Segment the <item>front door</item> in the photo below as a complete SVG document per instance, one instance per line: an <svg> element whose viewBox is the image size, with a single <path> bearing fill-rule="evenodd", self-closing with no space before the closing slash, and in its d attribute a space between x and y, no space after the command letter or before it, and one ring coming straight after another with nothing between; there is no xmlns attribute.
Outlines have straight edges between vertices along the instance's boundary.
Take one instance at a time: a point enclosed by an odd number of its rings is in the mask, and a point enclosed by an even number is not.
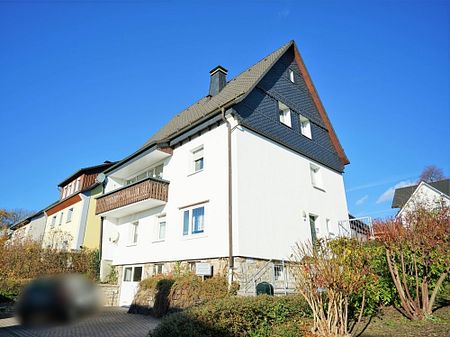
<svg viewBox="0 0 450 337"><path fill-rule="evenodd" d="M135 296L137 292L139 283L142 278L143 266L123 266L123 274L121 286L120 291L120 297L119 306L130 306L132 303Z"/></svg>
<svg viewBox="0 0 450 337"><path fill-rule="evenodd" d="M317 216L311 215L309 215L310 228L311 232L311 240L313 244L315 244L317 240L316 226L316 222Z"/></svg>

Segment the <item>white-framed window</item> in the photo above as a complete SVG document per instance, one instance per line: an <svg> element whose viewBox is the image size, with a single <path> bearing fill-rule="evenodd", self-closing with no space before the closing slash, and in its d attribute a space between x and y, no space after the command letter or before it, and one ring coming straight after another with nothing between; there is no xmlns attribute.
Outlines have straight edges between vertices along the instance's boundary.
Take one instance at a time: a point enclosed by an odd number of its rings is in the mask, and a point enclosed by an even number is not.
<svg viewBox="0 0 450 337"><path fill-rule="evenodd" d="M78 179L77 177L75 191L79 191L80 187L81 177L79 177Z"/></svg>
<svg viewBox="0 0 450 337"><path fill-rule="evenodd" d="M192 172L196 172L201 171L204 169L204 148L205 147L201 146L191 151L192 155Z"/></svg>
<svg viewBox="0 0 450 337"><path fill-rule="evenodd" d="M142 280L143 268L142 266L131 266L129 267L124 267L123 272L123 281L126 282L139 282Z"/></svg>
<svg viewBox="0 0 450 337"><path fill-rule="evenodd" d="M289 78L292 83L295 83L294 73L293 70L289 69L288 72L289 70Z"/></svg>
<svg viewBox="0 0 450 337"><path fill-rule="evenodd" d="M157 235L158 240L165 240L166 236L166 218L164 217L158 218Z"/></svg>
<svg viewBox="0 0 450 337"><path fill-rule="evenodd" d="M64 212L61 212L60 215L58 225L62 225L63 220Z"/></svg>
<svg viewBox="0 0 450 337"><path fill-rule="evenodd" d="M52 217L51 224L51 228L54 228L56 224L56 220L57 216L56 215Z"/></svg>
<svg viewBox="0 0 450 337"><path fill-rule="evenodd" d="M310 120L307 118L301 115L299 115L299 121L301 134L311 139L312 139L311 126Z"/></svg>
<svg viewBox="0 0 450 337"><path fill-rule="evenodd" d="M153 275L157 275L165 273L164 272L164 264L154 264L153 267Z"/></svg>
<svg viewBox="0 0 450 337"><path fill-rule="evenodd" d="M312 164L310 164L310 168L311 182L312 186L317 187L315 188L323 189L323 185L322 176L321 170L319 166Z"/></svg>
<svg viewBox="0 0 450 337"><path fill-rule="evenodd" d="M73 212L73 208L70 208L68 211L67 215L66 222L70 222L72 220Z"/></svg>
<svg viewBox="0 0 450 337"><path fill-rule="evenodd" d="M140 222L136 221L129 224L129 245L136 245L138 240L138 231L139 223Z"/></svg>
<svg viewBox="0 0 450 337"><path fill-rule="evenodd" d="M283 280L284 278L284 269L282 264L274 264L274 279L277 280Z"/></svg>
<svg viewBox="0 0 450 337"><path fill-rule="evenodd" d="M68 194L68 186L65 186L63 189L63 194L62 198L64 199Z"/></svg>
<svg viewBox="0 0 450 337"><path fill-rule="evenodd" d="M141 180L148 178L156 178L161 179L163 175L163 170L164 164L160 164L145 170L130 178L126 180L126 185L129 185Z"/></svg>
<svg viewBox="0 0 450 337"><path fill-rule="evenodd" d="M189 235L193 235L205 232L204 231L205 225L205 206L197 206L192 208L183 210L183 236Z"/></svg>
<svg viewBox="0 0 450 337"><path fill-rule="evenodd" d="M289 108L283 103L279 101L278 102L279 118L280 122L284 124L289 127L291 127L291 112Z"/></svg>

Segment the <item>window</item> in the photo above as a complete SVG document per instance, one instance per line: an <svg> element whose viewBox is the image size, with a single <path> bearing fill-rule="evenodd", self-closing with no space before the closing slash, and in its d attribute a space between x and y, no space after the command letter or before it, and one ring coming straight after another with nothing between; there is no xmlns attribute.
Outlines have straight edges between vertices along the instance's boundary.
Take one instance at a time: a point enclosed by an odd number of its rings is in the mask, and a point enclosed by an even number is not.
<svg viewBox="0 0 450 337"><path fill-rule="evenodd" d="M164 163L159 165L151 168L142 172L126 181L126 185L129 185L141 180L148 178L156 178L161 179L162 177Z"/></svg>
<svg viewBox="0 0 450 337"><path fill-rule="evenodd" d="M193 172L197 172L203 170L204 166L204 151L203 146L200 147L192 151L193 171Z"/></svg>
<svg viewBox="0 0 450 337"><path fill-rule="evenodd" d="M153 267L153 275L163 274L164 266L163 264L154 264Z"/></svg>
<svg viewBox="0 0 450 337"><path fill-rule="evenodd" d="M317 241L317 231L316 224L317 216L311 215L310 213L309 218L310 223L311 239L311 240L314 245Z"/></svg>
<svg viewBox="0 0 450 337"><path fill-rule="evenodd" d="M124 270L124 274L123 281L126 282L140 282L142 279L143 266L136 266L134 267L125 267Z"/></svg>
<svg viewBox="0 0 450 337"><path fill-rule="evenodd" d="M194 209L185 210L183 214L183 235L203 233L204 231L205 220L204 219L205 208L203 205L202 207L192 208Z"/></svg>
<svg viewBox="0 0 450 337"><path fill-rule="evenodd" d="M139 223L137 220L136 222L130 223L129 241L130 246L131 245L133 245L137 244L138 236L138 227Z"/></svg>
<svg viewBox="0 0 450 337"><path fill-rule="evenodd" d="M140 282L142 278L142 267L134 267L133 280L133 282Z"/></svg>
<svg viewBox="0 0 450 337"><path fill-rule="evenodd" d="M123 280L127 282L130 282L132 278L132 272L133 268L131 267L125 267L124 270L124 278Z"/></svg>
<svg viewBox="0 0 450 337"><path fill-rule="evenodd" d="M63 190L63 198L65 198L68 194L68 186L65 186Z"/></svg>
<svg viewBox="0 0 450 337"><path fill-rule="evenodd" d="M277 280L282 280L284 276L284 269L282 264L274 264L274 279Z"/></svg>
<svg viewBox="0 0 450 337"><path fill-rule="evenodd" d="M61 211L59 220L58 225L61 225L62 224L62 220L63 218L64 212L62 212Z"/></svg>
<svg viewBox="0 0 450 337"><path fill-rule="evenodd" d="M78 191L79 191L80 187L81 178L78 178L76 182L76 186L75 190Z"/></svg>
<svg viewBox="0 0 450 337"><path fill-rule="evenodd" d="M56 224L56 215L52 217L51 225L52 229Z"/></svg>
<svg viewBox="0 0 450 337"><path fill-rule="evenodd" d="M312 139L311 126L309 119L301 115L299 115L299 119L300 127L301 134L311 139Z"/></svg>
<svg viewBox="0 0 450 337"><path fill-rule="evenodd" d="M292 83L295 83L294 73L293 70L289 69L289 78Z"/></svg>
<svg viewBox="0 0 450 337"><path fill-rule="evenodd" d="M166 234L166 222L165 218L161 218L163 219L159 219L158 224L158 240L165 240Z"/></svg>
<svg viewBox="0 0 450 337"><path fill-rule="evenodd" d="M321 176L320 167L312 164L310 166L311 182L314 187L321 189L323 189L322 177Z"/></svg>
<svg viewBox="0 0 450 337"><path fill-rule="evenodd" d="M73 212L73 208L71 208L68 210L66 222L70 222L72 218Z"/></svg>
<svg viewBox="0 0 450 337"><path fill-rule="evenodd" d="M291 127L291 112L289 108L284 104L282 102L278 102L279 115L279 119L281 123L285 124L287 126Z"/></svg>

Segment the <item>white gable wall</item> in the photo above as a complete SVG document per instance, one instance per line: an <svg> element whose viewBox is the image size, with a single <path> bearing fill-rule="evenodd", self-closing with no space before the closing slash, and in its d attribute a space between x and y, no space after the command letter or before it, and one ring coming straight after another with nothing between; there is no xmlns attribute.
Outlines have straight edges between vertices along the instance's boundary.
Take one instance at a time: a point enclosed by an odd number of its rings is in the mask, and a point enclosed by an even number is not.
<svg viewBox="0 0 450 337"><path fill-rule="evenodd" d="M437 190L426 183L425 182L421 182L414 192L399 212L397 217L401 217L406 213L414 210L420 205L425 206L431 209L439 205L443 201L446 205L450 205L450 197L447 195Z"/></svg>
<svg viewBox="0 0 450 337"><path fill-rule="evenodd" d="M233 136L234 166L234 205L235 211L234 224L235 250L233 255L247 257L255 257L271 259L288 259L292 251L292 247L296 242L310 240L311 236L309 221L309 213L318 216L316 224L318 237L326 236L331 233L338 234L338 221L348 219L348 214L343 179L342 175L244 128L234 129ZM310 163L320 167L324 191L317 189L311 185ZM326 219L329 219L329 233L326 228Z"/></svg>

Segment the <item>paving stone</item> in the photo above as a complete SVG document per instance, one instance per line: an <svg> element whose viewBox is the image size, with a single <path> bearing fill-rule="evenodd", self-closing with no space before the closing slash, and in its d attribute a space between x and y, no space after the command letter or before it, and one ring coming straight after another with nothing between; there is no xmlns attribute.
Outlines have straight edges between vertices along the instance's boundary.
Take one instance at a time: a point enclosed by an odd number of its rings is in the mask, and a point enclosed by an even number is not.
<svg viewBox="0 0 450 337"><path fill-rule="evenodd" d="M84 319L72 324L52 327L24 327L18 324L15 318L0 319L0 337L145 337L151 329L155 328L159 321L149 316L127 314L127 308L104 308L102 312L94 316Z"/></svg>

